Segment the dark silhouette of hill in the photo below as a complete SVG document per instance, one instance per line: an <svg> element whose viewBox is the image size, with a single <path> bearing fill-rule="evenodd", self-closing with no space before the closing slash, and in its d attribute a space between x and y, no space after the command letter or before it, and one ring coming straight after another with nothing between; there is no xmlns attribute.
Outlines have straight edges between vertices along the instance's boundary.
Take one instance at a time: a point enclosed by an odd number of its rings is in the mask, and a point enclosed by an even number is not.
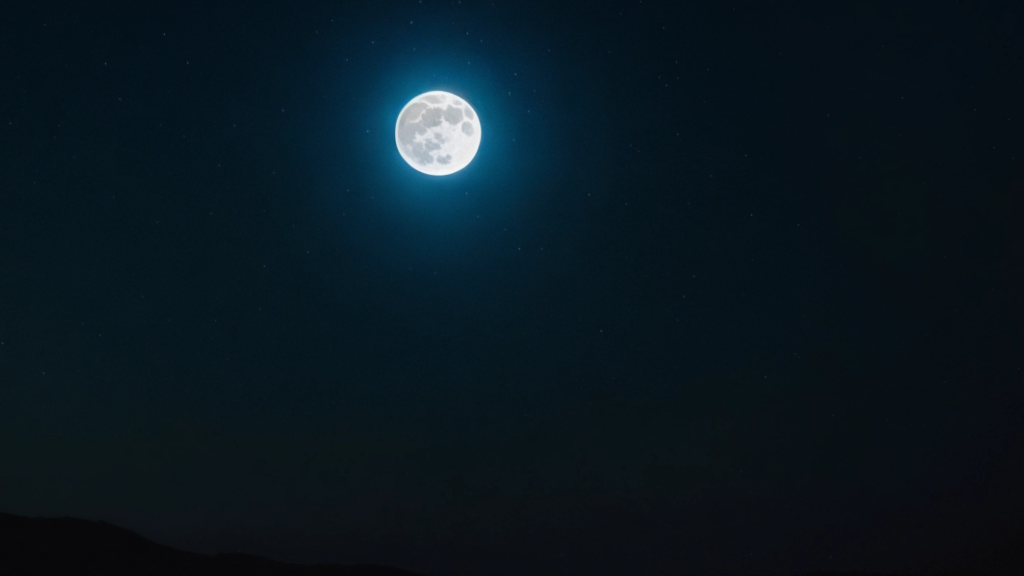
<svg viewBox="0 0 1024 576"><path fill-rule="evenodd" d="M110 575L185 576L416 576L408 571L376 566L304 565L287 564L260 557L241 554L206 555L179 550L158 544L128 530L104 522L67 518L32 518L0 513L0 574L14 576L38 574Z"/></svg>
<svg viewBox="0 0 1024 576"><path fill-rule="evenodd" d="M126 529L101 521L91 521L73 518L33 518L0 513L0 576L44 575L118 576L122 575L173 576L418 576L410 572L386 567L366 565L346 566L326 564L314 565L289 564L251 555L233 553L210 555L188 552L158 544ZM970 569L947 569L939 566L916 572L912 576L996 576L1024 574L1024 548L1018 538L995 543L970 565ZM801 576L901 576L897 574L875 574L855 572L811 572Z"/></svg>

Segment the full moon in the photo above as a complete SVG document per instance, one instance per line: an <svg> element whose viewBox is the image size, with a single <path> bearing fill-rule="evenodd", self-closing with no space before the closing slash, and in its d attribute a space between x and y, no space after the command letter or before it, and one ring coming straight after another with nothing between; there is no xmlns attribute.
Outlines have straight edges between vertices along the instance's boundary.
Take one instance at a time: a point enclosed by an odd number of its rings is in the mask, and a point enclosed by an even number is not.
<svg viewBox="0 0 1024 576"><path fill-rule="evenodd" d="M445 91L433 91L419 95L406 104L400 113L396 125L396 141L399 152L406 162L415 169L425 174L437 176L449 175L466 167L476 155L481 139L481 127L479 119L473 108L463 99Z"/></svg>

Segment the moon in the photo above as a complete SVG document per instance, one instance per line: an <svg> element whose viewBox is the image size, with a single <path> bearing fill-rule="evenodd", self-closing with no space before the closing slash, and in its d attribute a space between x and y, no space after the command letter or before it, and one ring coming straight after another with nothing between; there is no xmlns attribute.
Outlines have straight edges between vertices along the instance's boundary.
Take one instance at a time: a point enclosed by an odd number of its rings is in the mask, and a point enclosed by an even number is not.
<svg viewBox="0 0 1024 576"><path fill-rule="evenodd" d="M396 143L401 156L410 166L422 173L434 176L450 175L466 167L475 157L481 141L481 127L478 115L469 103L454 94L442 91L432 91L417 96L407 103L400 113L396 125Z"/></svg>

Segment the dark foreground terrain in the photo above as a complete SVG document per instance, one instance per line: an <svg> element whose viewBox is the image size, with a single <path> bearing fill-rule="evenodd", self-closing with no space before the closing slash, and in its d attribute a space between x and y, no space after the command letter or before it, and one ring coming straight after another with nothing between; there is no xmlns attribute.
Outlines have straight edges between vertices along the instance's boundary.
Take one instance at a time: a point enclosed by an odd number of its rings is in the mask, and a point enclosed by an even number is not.
<svg viewBox="0 0 1024 576"><path fill-rule="evenodd" d="M374 566L300 565L282 563L259 557L240 554L222 554L214 556L187 552L158 544L130 531L107 523L70 518L31 518L0 513L0 574L14 576L28 574L120 575L125 574L157 576L183 575L212 576L254 575L281 576L416 576L403 570Z"/></svg>
<svg viewBox="0 0 1024 576"><path fill-rule="evenodd" d="M307 565L288 564L256 556L241 554L208 555L188 552L158 544L128 530L105 522L68 518L32 518L0 513L0 576L17 576L30 574L100 576L138 575L153 576L235 576L418 576L412 572L379 566ZM1021 552L1016 546L1012 551L1003 549L997 560L990 560L973 569L963 570L934 570L918 573L913 576L968 576L1024 574ZM816 572L802 576L899 576L895 574L886 575L832 572Z"/></svg>

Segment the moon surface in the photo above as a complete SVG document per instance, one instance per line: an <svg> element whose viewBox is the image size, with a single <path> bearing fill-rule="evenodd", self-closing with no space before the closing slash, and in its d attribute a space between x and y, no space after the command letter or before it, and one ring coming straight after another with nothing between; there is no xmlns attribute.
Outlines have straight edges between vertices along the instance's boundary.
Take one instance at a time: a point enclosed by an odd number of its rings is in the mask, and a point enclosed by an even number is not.
<svg viewBox="0 0 1024 576"><path fill-rule="evenodd" d="M400 112L396 125L396 144L401 155L411 167L425 174L436 176L450 175L466 167L475 157L481 141L481 124L475 111L464 99L445 91L431 91L413 98Z"/></svg>

